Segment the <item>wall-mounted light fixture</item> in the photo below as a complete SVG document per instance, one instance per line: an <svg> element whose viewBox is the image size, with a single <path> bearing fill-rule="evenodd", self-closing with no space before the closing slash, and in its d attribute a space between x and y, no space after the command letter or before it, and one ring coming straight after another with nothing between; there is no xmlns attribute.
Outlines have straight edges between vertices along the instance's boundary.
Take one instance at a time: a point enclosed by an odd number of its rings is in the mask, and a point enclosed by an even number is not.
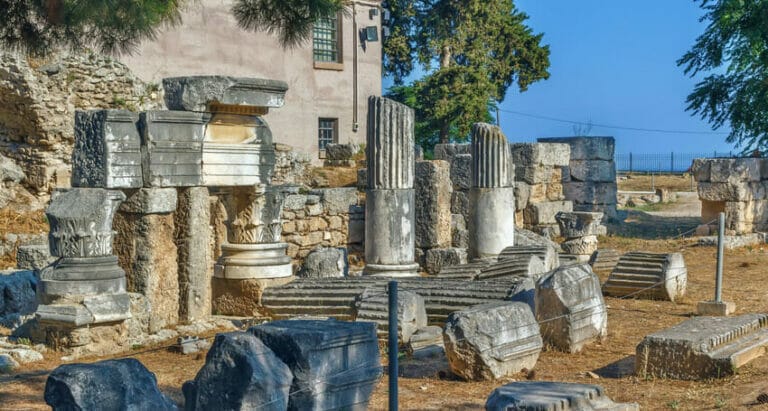
<svg viewBox="0 0 768 411"><path fill-rule="evenodd" d="M379 11L378 8L371 8L369 11L369 19L373 20L374 18L375 17L379 15Z"/></svg>

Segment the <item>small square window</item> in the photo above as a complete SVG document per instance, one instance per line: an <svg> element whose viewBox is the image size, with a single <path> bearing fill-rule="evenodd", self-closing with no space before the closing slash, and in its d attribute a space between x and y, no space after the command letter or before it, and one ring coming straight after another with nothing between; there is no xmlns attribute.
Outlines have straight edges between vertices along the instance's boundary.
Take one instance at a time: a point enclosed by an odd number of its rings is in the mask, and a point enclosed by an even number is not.
<svg viewBox="0 0 768 411"><path fill-rule="evenodd" d="M338 119L334 118L319 118L318 129L318 138L319 150L324 151L327 144L332 143L336 143L338 140Z"/></svg>

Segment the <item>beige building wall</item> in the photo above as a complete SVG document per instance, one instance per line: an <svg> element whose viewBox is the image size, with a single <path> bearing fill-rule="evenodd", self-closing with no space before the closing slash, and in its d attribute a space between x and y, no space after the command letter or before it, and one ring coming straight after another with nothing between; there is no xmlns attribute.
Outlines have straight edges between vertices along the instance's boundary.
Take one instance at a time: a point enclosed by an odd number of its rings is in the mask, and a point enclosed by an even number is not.
<svg viewBox="0 0 768 411"><path fill-rule="evenodd" d="M265 117L272 130L275 142L287 144L318 158L318 118L338 118L337 140L341 143L365 141L367 102L368 95L380 95L382 90L381 55L381 14L369 11L379 7L379 1L354 1L353 12L343 16L340 25L342 61L339 65L327 64L323 67L313 61L312 39L297 48L284 49L274 36L262 32L256 33L244 31L238 27L230 10L232 2L227 0L201 0L189 3L183 15L182 25L164 30L155 41L142 43L133 55L121 58L141 79L159 83L163 77L212 74L268 78L287 81L289 88L283 108L274 109ZM362 42L358 33L368 26L377 26L379 40L374 42Z"/></svg>

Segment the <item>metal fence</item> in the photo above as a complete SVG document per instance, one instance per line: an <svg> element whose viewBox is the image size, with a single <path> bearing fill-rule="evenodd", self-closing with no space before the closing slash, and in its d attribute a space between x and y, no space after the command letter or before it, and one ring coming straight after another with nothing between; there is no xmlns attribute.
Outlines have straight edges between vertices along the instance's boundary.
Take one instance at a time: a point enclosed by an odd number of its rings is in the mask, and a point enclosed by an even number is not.
<svg viewBox="0 0 768 411"><path fill-rule="evenodd" d="M663 173L683 173L689 170L694 159L699 158L733 157L735 155L731 152L715 152L683 153L674 152L664 153L619 153L615 155L616 169L618 172Z"/></svg>

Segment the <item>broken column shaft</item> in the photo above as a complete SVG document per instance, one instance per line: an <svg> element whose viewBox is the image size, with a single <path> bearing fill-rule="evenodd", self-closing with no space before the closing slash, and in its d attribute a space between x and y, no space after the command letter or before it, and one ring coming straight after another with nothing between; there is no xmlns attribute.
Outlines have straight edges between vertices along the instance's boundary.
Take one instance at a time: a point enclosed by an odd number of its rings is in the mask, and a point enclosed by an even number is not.
<svg viewBox="0 0 768 411"><path fill-rule="evenodd" d="M366 197L365 238L365 257L366 263L365 274L391 277L414 276L418 275L418 266L415 262L414 248L415 244L414 155L414 111L409 107L385 98L372 96L369 100L366 156L368 164Z"/></svg>
<svg viewBox="0 0 768 411"><path fill-rule="evenodd" d="M513 175L510 164L510 148L506 138L498 127L484 123L474 123L472 131L472 187L470 191L469 242L469 257L473 259L494 258L506 247L514 245L514 219L515 203L513 181Z"/></svg>

